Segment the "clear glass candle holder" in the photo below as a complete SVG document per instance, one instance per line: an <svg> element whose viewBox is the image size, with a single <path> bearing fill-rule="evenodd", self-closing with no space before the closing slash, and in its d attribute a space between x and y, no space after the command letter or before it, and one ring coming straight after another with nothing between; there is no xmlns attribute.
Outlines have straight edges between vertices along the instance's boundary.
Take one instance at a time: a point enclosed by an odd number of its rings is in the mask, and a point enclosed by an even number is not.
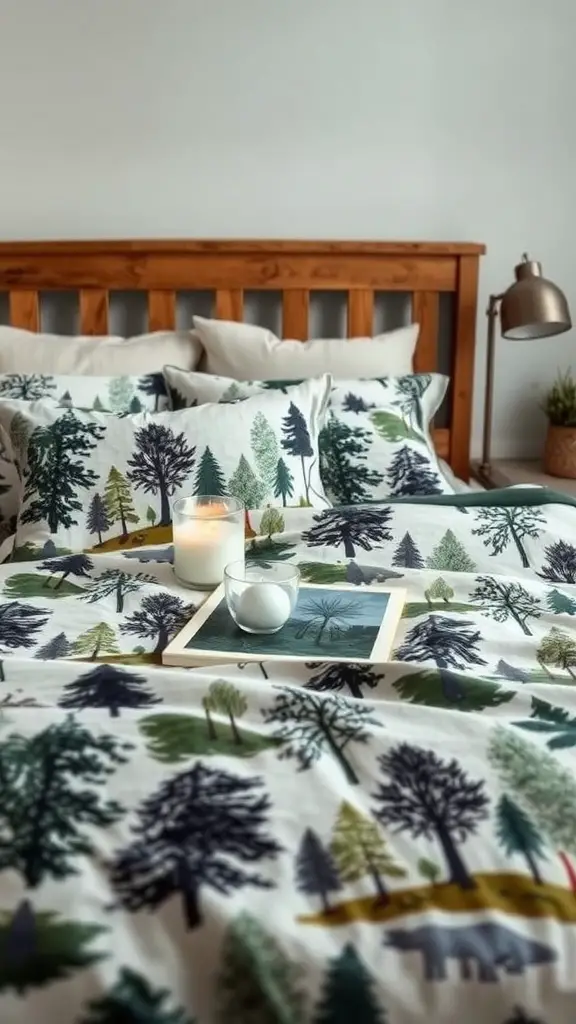
<svg viewBox="0 0 576 1024"><path fill-rule="evenodd" d="M297 600L300 581L300 573L297 567L281 562L269 562L266 567L246 566L243 560L227 565L224 572L225 593L228 609L235 623L246 632L254 634L272 634L278 632L286 623L294 610Z"/></svg>
<svg viewBox="0 0 576 1024"><path fill-rule="evenodd" d="M211 590L223 582L225 566L232 561L243 562L245 549L244 506L239 500L231 496L202 495L179 498L173 505L174 572L181 585L194 589Z"/></svg>

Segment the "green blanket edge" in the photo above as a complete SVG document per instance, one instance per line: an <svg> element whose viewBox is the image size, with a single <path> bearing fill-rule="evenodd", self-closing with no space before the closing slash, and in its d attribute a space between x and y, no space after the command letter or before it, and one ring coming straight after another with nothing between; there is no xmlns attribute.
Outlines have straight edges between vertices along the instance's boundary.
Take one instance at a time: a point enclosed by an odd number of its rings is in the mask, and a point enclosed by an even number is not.
<svg viewBox="0 0 576 1024"><path fill-rule="evenodd" d="M377 504L419 504L462 507L484 507L488 506L511 507L521 507L550 504L558 504L576 507L576 499L565 494L543 487L507 487L493 490L468 492L449 495L424 495L383 498L378 500Z"/></svg>

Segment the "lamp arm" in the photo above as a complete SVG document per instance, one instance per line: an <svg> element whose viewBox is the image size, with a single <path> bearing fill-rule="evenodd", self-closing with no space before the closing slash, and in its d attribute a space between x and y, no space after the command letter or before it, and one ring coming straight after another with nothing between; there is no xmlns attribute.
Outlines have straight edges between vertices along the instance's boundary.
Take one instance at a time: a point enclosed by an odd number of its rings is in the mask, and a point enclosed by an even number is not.
<svg viewBox="0 0 576 1024"><path fill-rule="evenodd" d="M496 320L498 313L498 305L503 296L501 293L496 295L490 295L486 313L488 321L487 332L486 367L485 395L484 408L482 458L480 468L481 474L486 477L490 477L490 458L493 405L494 373L494 361L496 326Z"/></svg>

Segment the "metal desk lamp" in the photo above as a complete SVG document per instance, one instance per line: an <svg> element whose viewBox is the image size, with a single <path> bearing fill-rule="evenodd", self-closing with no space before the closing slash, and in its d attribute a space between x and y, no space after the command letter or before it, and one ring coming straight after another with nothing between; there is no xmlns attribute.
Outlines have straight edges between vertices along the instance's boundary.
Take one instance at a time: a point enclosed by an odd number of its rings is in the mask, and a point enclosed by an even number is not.
<svg viewBox="0 0 576 1024"><path fill-rule="evenodd" d="M572 326L569 308L565 295L556 285L542 276L541 264L531 260L524 254L521 263L515 267L516 281L503 293L490 296L487 312L488 321L486 379L483 434L482 459L477 471L478 478L484 486L492 487L490 456L494 382L494 361L496 322L499 311L501 323L501 335L507 339L528 340L553 336L569 330Z"/></svg>

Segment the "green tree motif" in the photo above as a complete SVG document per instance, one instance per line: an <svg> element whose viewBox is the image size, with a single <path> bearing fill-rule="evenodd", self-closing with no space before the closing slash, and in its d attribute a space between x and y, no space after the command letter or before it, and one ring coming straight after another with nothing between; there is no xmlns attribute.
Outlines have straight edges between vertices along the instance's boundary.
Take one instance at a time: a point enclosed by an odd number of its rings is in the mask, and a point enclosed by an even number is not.
<svg viewBox="0 0 576 1024"><path fill-rule="evenodd" d="M77 637L72 646L72 653L75 655L88 655L91 660L95 660L101 652L108 654L119 654L120 650L116 638L116 633L112 626L105 622L100 622Z"/></svg>
<svg viewBox="0 0 576 1024"><path fill-rule="evenodd" d="M571 716L566 709L532 696L531 705L531 718L526 720L514 721L514 725L529 732L551 736L547 741L548 748L552 750L576 746L576 716Z"/></svg>
<svg viewBox="0 0 576 1024"><path fill-rule="evenodd" d="M270 541L274 533L279 533L283 532L285 525L285 521L283 516L279 510L269 505L267 505L265 510L261 516L259 528L259 534L267 536Z"/></svg>
<svg viewBox="0 0 576 1024"><path fill-rule="evenodd" d="M396 548L392 560L392 566L419 569L424 568L424 561L410 533L406 532Z"/></svg>
<svg viewBox="0 0 576 1024"><path fill-rule="evenodd" d="M306 465L305 460L313 457L314 453L308 428L305 418L299 408L291 400L288 413L282 420L282 430L283 436L280 446L294 458L300 458L301 463L306 505L310 506L310 479L306 472ZM311 465L310 474L312 469Z"/></svg>
<svg viewBox="0 0 576 1024"><path fill-rule="evenodd" d="M275 479L273 492L275 498L281 498L283 506L286 507L288 498L292 497L294 493L294 478L289 468L284 459L280 457L277 462Z"/></svg>
<svg viewBox="0 0 576 1024"><path fill-rule="evenodd" d="M132 574L116 569L106 569L97 576L92 578L85 591L80 597L89 603L95 603L114 595L116 601L116 612L121 614L124 610L124 601L129 594L138 592L147 584L157 584L157 580L152 576L141 573Z"/></svg>
<svg viewBox="0 0 576 1024"><path fill-rule="evenodd" d="M422 878L423 878L433 886L437 884L441 875L441 870L439 865L435 862L427 858L420 858L417 865L418 871Z"/></svg>
<svg viewBox="0 0 576 1024"><path fill-rule="evenodd" d="M537 538L545 525L545 519L541 510L537 508L523 507L503 507L494 506L477 509L476 515L479 525L471 530L473 534L481 537L485 546L491 549L490 554L494 556L501 554L511 543L515 546L523 567L528 568L530 564L527 554L522 542L526 537Z"/></svg>
<svg viewBox="0 0 576 1024"><path fill-rule="evenodd" d="M211 712L215 710L213 704L211 696L208 694L204 695L201 702L203 707L206 719L208 735L211 740L216 740L218 736L215 723L212 717Z"/></svg>
<svg viewBox="0 0 576 1024"><path fill-rule="evenodd" d="M183 1008L169 1010L168 1006L172 1001L172 995L168 990L154 988L145 977L129 968L122 968L115 984L104 996L94 999L88 1004L86 1014L81 1017L78 1024L193 1024L192 1019Z"/></svg>
<svg viewBox="0 0 576 1024"><path fill-rule="evenodd" d="M259 412L255 415L252 425L250 435L251 446L257 473L261 481L266 494L272 494L275 485L277 465L280 452L276 435L271 425L263 413Z"/></svg>
<svg viewBox="0 0 576 1024"><path fill-rule="evenodd" d="M524 810L505 793L499 800L496 811L496 836L507 857L517 854L523 855L536 885L540 885L544 883L538 866L538 859L546 859L545 847L541 836L536 827Z"/></svg>
<svg viewBox="0 0 576 1024"><path fill-rule="evenodd" d="M74 514L83 511L84 503L78 492L93 486L98 476L89 466L90 455L104 435L104 427L92 422L83 422L69 409L52 424L35 428L29 438L27 454L27 465L24 472L25 483L23 499L24 505L20 514L22 523L32 523L46 520L51 533L57 533L59 526L68 529L79 522Z"/></svg>
<svg viewBox="0 0 576 1024"><path fill-rule="evenodd" d="M312 1024L349 1024L353 1021L359 1024L386 1024L387 1016L376 995L376 983L351 943L347 943L339 954L330 959L319 1002L316 1008Z"/></svg>
<svg viewBox="0 0 576 1024"><path fill-rule="evenodd" d="M288 687L278 687L275 702L270 708L262 709L263 721L277 726L274 736L286 742L279 755L281 759L295 758L300 771L309 769L324 754L329 753L337 760L349 784L359 784L359 779L345 750L351 742L366 744L370 736L367 726L381 727L380 721L375 717L373 708L355 703L334 695L324 695Z"/></svg>
<svg viewBox="0 0 576 1024"><path fill-rule="evenodd" d="M157 518L157 514L154 508L149 505L146 510L146 519L150 526L154 528Z"/></svg>
<svg viewBox="0 0 576 1024"><path fill-rule="evenodd" d="M17 411L11 420L9 434L14 456L15 463L19 476L22 476L22 471L26 456L28 447L28 443L32 430L31 422L25 414Z"/></svg>
<svg viewBox="0 0 576 1024"><path fill-rule="evenodd" d="M77 857L93 855L95 849L90 829L107 827L122 818L125 810L117 801L107 798L107 788L112 772L127 760L126 753L132 746L104 733L94 734L71 716L32 735L12 733L0 741L0 776L2 780L2 814L4 841L0 846L0 870L11 868L20 874L28 888L36 888L48 878L61 880L77 873Z"/></svg>
<svg viewBox="0 0 576 1024"><path fill-rule="evenodd" d="M472 572L476 571L476 566L467 553L463 545L457 538L451 529L447 529L440 541L426 561L427 567L437 571Z"/></svg>
<svg viewBox="0 0 576 1024"><path fill-rule="evenodd" d="M383 475L369 466L366 462L372 441L371 433L361 427L352 427L332 414L330 414L320 434L320 448L322 480L325 487L338 503L345 505L357 504L369 499L374 488L383 481Z"/></svg>
<svg viewBox="0 0 576 1024"><path fill-rule="evenodd" d="M235 686L223 680L218 680L211 684L208 693L210 711L211 710L228 716L235 744L241 744L243 740L236 723L236 719L242 717L248 709L248 704L242 692Z"/></svg>
<svg viewBox="0 0 576 1024"><path fill-rule="evenodd" d="M548 675L552 676L547 667L549 664L567 671L571 678L576 681L576 676L572 668L576 665L576 641L568 634L557 627L552 627L541 641L536 653L537 659L541 666Z"/></svg>
<svg viewBox="0 0 576 1024"><path fill-rule="evenodd" d="M481 712L488 708L495 708L510 702L516 695L516 690L507 690L492 681L474 678L449 670L422 669L402 676L392 683L393 688L401 698L413 704L433 707L448 708L464 712Z"/></svg>
<svg viewBox="0 0 576 1024"><path fill-rule="evenodd" d="M129 412L130 404L135 394L133 384L129 376L117 376L110 379L108 390L108 399L110 411L117 413Z"/></svg>
<svg viewBox="0 0 576 1024"><path fill-rule="evenodd" d="M567 594L555 588L547 592L546 600L549 610L556 615L566 614L572 616L576 615L576 601Z"/></svg>
<svg viewBox="0 0 576 1024"><path fill-rule="evenodd" d="M385 903L390 899L383 876L397 879L406 877L407 872L397 864L390 852L386 842L374 820L364 815L349 802L344 801L340 806L334 827L329 849L342 882L357 882L368 876L372 880L378 902Z"/></svg>
<svg viewBox="0 0 576 1024"><path fill-rule="evenodd" d="M197 495L212 495L221 496L226 494L226 484L224 475L221 468L210 447L206 446L198 463L193 489L193 493Z"/></svg>
<svg viewBox="0 0 576 1024"><path fill-rule="evenodd" d="M104 502L110 525L116 522L120 522L122 530L122 538L126 538L128 534L128 523L139 523L139 518L135 510L132 498L130 486L123 474L113 465L109 472L104 493Z"/></svg>
<svg viewBox="0 0 576 1024"><path fill-rule="evenodd" d="M258 480L252 468L244 455L241 455L236 469L230 478L228 488L230 494L242 501L246 509L256 509L260 507L265 496L265 491L262 482Z"/></svg>
<svg viewBox="0 0 576 1024"><path fill-rule="evenodd" d="M576 855L576 780L572 772L564 768L554 757L523 738L520 733L499 725L492 733L488 749L489 761L498 773L503 783L513 794L518 803L530 816L536 828L548 839L549 843L561 851L559 857L565 869L572 891L576 893L576 874L569 855Z"/></svg>
<svg viewBox="0 0 576 1024"><path fill-rule="evenodd" d="M69 408L73 406L72 397L69 390L65 390L61 396L58 404L61 407Z"/></svg>
<svg viewBox="0 0 576 1024"><path fill-rule="evenodd" d="M104 406L99 396L96 394L92 407L93 411L99 412L106 411Z"/></svg>
<svg viewBox="0 0 576 1024"><path fill-rule="evenodd" d="M475 581L476 587L470 595L470 601L481 605L481 612L484 616L493 618L497 623L503 623L511 619L516 622L525 635L533 635L527 624L529 619L541 617L541 607L538 599L532 595L519 583L509 583L495 577L487 576L478 576Z"/></svg>
<svg viewBox="0 0 576 1024"><path fill-rule="evenodd" d="M246 394L237 382L234 380L220 397L218 402L226 404L231 404L241 400L244 400L250 396L250 394Z"/></svg>
<svg viewBox="0 0 576 1024"><path fill-rule="evenodd" d="M143 409L142 403L136 394L134 395L130 402L128 409L130 414L135 414L140 413Z"/></svg>
<svg viewBox="0 0 576 1024"><path fill-rule="evenodd" d="M442 577L438 577L424 592L428 606L432 607L434 601L441 600L447 604L451 601L454 596L454 591L446 582Z"/></svg>
<svg viewBox="0 0 576 1024"><path fill-rule="evenodd" d="M265 930L261 923L245 910L234 918L225 932L216 987L217 999L217 1021L221 1024L255 1024L302 1024L305 1010L302 967L290 959L281 947L277 936Z"/></svg>

